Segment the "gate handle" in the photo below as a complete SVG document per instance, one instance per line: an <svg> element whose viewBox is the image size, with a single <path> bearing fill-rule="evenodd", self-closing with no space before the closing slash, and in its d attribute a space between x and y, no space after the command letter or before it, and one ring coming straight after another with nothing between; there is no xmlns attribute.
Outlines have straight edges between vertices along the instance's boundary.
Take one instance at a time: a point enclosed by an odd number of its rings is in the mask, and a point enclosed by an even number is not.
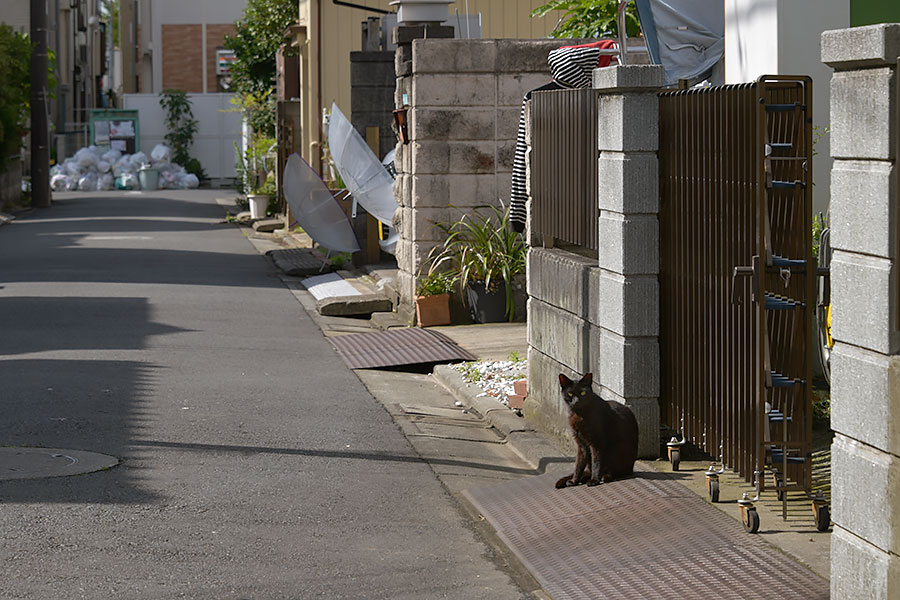
<svg viewBox="0 0 900 600"><path fill-rule="evenodd" d="M752 266L735 266L733 270L732 283L732 303L739 305L743 303L741 290L738 286L738 277L751 277L756 276L758 257L754 255ZM754 302L756 299L756 295L751 282L751 298Z"/></svg>

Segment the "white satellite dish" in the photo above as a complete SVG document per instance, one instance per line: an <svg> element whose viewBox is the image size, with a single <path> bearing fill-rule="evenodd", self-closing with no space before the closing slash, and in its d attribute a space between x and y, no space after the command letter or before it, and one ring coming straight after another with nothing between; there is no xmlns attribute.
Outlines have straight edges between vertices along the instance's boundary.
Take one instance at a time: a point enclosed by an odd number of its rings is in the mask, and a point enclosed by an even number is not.
<svg viewBox="0 0 900 600"><path fill-rule="evenodd" d="M351 223L333 195L318 175L296 152L288 157L283 178L284 195L290 208L291 214L306 233L319 245L330 250L340 252L359 252L360 247Z"/></svg>
<svg viewBox="0 0 900 600"><path fill-rule="evenodd" d="M329 150L342 179L355 200L364 207L367 212L386 225L392 225L394 214L398 207L393 194L393 178L334 102L332 107L328 132Z"/></svg>

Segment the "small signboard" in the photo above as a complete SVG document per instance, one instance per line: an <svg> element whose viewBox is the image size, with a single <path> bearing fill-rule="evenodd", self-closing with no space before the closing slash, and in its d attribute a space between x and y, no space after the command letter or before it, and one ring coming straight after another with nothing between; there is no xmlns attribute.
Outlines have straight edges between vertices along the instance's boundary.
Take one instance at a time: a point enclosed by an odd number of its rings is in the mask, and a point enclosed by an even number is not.
<svg viewBox="0 0 900 600"><path fill-rule="evenodd" d="M231 63L235 60L236 56L233 50L219 48L216 51L216 74L220 76L230 74Z"/></svg>
<svg viewBox="0 0 900 600"><path fill-rule="evenodd" d="M90 143L99 147L119 150L124 153L134 153L139 146L139 114L137 110L117 109L93 109L90 113Z"/></svg>

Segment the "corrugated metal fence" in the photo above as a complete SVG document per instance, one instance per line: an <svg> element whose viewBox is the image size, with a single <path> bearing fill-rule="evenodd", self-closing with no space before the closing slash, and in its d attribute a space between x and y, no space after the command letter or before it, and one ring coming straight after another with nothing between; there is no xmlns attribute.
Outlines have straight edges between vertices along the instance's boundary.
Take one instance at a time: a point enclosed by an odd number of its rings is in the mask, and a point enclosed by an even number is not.
<svg viewBox="0 0 900 600"><path fill-rule="evenodd" d="M532 225L533 233L594 251L598 251L598 169L597 132L598 104L596 91L590 88L534 92L531 100L532 122Z"/></svg>

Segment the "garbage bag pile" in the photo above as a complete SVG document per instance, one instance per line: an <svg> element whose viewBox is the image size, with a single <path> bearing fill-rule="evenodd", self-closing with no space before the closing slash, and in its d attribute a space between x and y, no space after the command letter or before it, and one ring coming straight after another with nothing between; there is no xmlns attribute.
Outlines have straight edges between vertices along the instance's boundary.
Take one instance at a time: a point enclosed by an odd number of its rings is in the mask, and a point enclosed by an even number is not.
<svg viewBox="0 0 900 600"><path fill-rule="evenodd" d="M114 189L123 190L141 190L138 173L141 168L149 167L159 170L158 189L179 189L198 188L199 180L196 175L187 172L184 167L170 161L170 149L164 145L156 144L149 158L144 152L124 154L116 150L106 150L93 146L81 148L75 155L52 167L50 171L50 187L55 191L106 191Z"/></svg>

